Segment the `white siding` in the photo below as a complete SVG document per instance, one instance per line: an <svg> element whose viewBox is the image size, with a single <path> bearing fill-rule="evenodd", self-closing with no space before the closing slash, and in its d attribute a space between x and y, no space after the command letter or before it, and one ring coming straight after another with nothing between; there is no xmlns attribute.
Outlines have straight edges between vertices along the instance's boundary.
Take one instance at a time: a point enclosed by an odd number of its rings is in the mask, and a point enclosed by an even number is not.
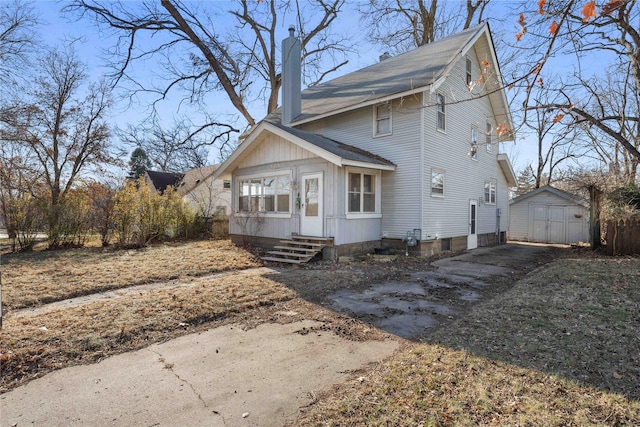
<svg viewBox="0 0 640 427"><path fill-rule="evenodd" d="M231 213L231 189L225 189L223 185L223 179L213 179L212 175L198 185L191 191L182 198L188 202L190 208L193 209L201 215L207 217L214 215L218 207L224 207L226 216Z"/></svg>
<svg viewBox="0 0 640 427"><path fill-rule="evenodd" d="M589 209L548 191L544 191L513 203L510 207L511 214L509 218L509 238L514 240L547 242L554 243L573 243L589 241ZM534 221L532 214L534 208L538 208L538 212L542 212L544 218L551 216L551 220L558 219L561 223L554 225L560 233L559 236L551 221ZM558 215L562 212L563 218L554 218L554 215ZM534 226L539 228L534 230Z"/></svg>
<svg viewBox="0 0 640 427"><path fill-rule="evenodd" d="M427 235L442 237L451 237L468 235L469 213L469 199L478 199L478 234L492 233L507 230L509 213L507 183L497 161L498 147L495 131L498 124L494 117L489 97L480 95L480 89L476 88L472 97L466 85L465 58L460 58L446 81L433 93L425 92L424 128L425 140L424 163L429 175L432 168L445 170L445 189L443 198L431 197L429 184L424 186L424 214L423 232ZM444 94L446 98L446 130L443 132L436 129L437 118L435 105L437 92ZM496 204L484 204L484 185L486 180L496 181ZM473 49L466 55L472 59L472 79L477 81L480 74L479 61ZM470 156L472 127L478 128L477 161ZM487 152L485 142L485 132L487 120L491 123L494 130L492 136L492 153ZM498 224L497 209L502 209Z"/></svg>
<svg viewBox="0 0 640 427"><path fill-rule="evenodd" d="M420 227L420 191L422 179L421 160L421 105L419 97L411 97L401 100L395 100L392 104L392 135L373 137L374 111L372 106L303 126L305 130L318 133L343 143L357 147L382 157L397 165L396 171L382 173L382 220L375 225L373 220L348 220L344 219L346 208L343 203L339 205L338 217L341 223L339 236L351 242L358 241L355 236L360 235L363 241L380 239L382 231L390 238L403 238L407 231ZM345 182L341 182L337 196L340 199L344 197Z"/></svg>

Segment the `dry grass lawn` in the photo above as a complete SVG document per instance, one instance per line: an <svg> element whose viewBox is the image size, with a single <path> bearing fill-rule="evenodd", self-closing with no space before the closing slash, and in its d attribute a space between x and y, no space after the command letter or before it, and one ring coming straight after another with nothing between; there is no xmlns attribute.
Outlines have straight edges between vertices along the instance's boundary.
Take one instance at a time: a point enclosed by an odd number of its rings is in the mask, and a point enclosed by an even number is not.
<svg viewBox="0 0 640 427"><path fill-rule="evenodd" d="M294 425L325 426L475 426L479 425L564 426L639 426L640 419L640 259L563 259L519 282L508 292L475 307L470 314L435 332L428 343L413 346L350 383L340 386L302 416Z"/></svg>
<svg viewBox="0 0 640 427"><path fill-rule="evenodd" d="M536 425L552 426L615 425L640 426L640 258L589 257L560 259L526 276L502 293L475 305L470 312L434 331L423 343L407 343L404 350L377 366L355 374L354 379L318 396L293 425L324 426L415 426ZM261 265L253 255L226 242L193 242L160 245L141 250L118 251L93 248L2 256L3 299L7 309L0 339L0 392L4 392L53 370L75 364L92 363L110 355L136 349L183 334L241 319L245 323L278 320L272 316L284 307L309 318L326 318L328 331L342 334L345 338L358 339L366 329L357 319L341 318L312 303L326 303L327 293L346 286L358 290L413 268L429 268L424 260L404 258L392 264L318 263L272 275L240 270ZM11 315L20 307L33 307L45 302L157 281L163 285L113 299L21 317ZM228 275L209 274L230 271Z"/></svg>
<svg viewBox="0 0 640 427"><path fill-rule="evenodd" d="M12 254L3 255L1 261L3 273L3 303L6 310L18 309L89 294L136 285L188 277L196 277L211 273L244 269L260 266L261 262L248 252L233 245L228 241L199 241L160 244L141 249L123 250L107 248L88 248Z"/></svg>

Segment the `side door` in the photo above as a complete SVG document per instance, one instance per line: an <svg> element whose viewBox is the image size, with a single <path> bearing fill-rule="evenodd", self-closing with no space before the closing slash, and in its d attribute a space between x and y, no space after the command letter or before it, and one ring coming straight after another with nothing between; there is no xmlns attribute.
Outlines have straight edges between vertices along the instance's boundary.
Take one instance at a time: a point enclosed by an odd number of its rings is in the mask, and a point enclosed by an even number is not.
<svg viewBox="0 0 640 427"><path fill-rule="evenodd" d="M471 199L469 206L469 230L467 242L467 249L473 249L477 248L478 243L477 232L477 207L478 203L476 199Z"/></svg>

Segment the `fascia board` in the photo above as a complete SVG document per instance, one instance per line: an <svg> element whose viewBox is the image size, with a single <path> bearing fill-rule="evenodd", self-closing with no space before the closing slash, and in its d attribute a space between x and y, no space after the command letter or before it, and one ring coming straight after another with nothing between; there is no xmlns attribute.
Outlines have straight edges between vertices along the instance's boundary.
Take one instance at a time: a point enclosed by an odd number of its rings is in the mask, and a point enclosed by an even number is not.
<svg viewBox="0 0 640 427"><path fill-rule="evenodd" d="M378 170L395 171L397 166L391 165L377 164L365 162L347 160L343 160L342 166L350 166L354 167L374 169Z"/></svg>

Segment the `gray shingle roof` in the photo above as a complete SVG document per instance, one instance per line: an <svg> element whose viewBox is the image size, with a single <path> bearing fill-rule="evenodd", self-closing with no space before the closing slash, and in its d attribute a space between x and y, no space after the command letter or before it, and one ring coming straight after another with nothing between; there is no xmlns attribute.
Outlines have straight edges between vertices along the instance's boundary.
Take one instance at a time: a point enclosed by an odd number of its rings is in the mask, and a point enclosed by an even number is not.
<svg viewBox="0 0 640 427"><path fill-rule="evenodd" d="M479 33L485 30L487 24L483 23L435 42L420 47L414 50L385 60L327 82L308 88L302 92L302 114L297 117L296 121L358 105L370 101L428 86L441 77L449 65L468 43Z"/></svg>
<svg viewBox="0 0 640 427"><path fill-rule="evenodd" d="M542 192L549 192L559 197L583 206L588 207L590 203L589 201L581 197L567 192L549 185L546 185L539 188L533 190L529 192L516 197L512 199L509 203L511 204L520 202L536 195Z"/></svg>

